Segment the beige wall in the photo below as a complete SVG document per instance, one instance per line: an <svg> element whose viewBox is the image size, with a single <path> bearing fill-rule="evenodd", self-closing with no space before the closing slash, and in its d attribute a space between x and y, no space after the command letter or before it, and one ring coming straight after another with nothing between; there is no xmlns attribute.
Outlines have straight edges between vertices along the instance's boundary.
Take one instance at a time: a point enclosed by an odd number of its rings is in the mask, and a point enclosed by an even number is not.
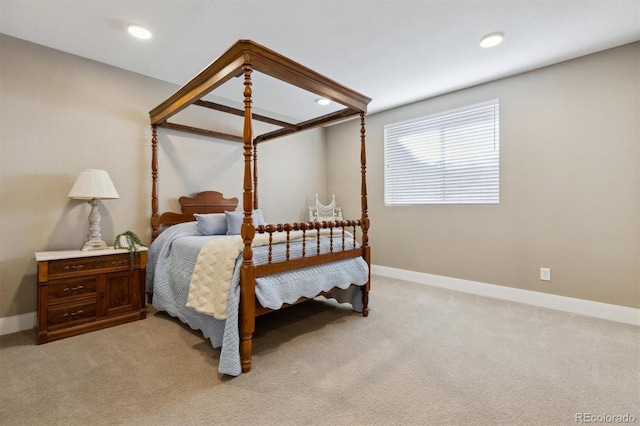
<svg viewBox="0 0 640 426"><path fill-rule="evenodd" d="M150 191L150 134L147 112L179 88L173 85L9 37L0 35L0 286L0 318L36 311L36 267L34 251L80 248L86 236L89 207L86 203L68 199L67 195L79 171L84 168L100 168L108 171L122 198L104 201L101 210L103 239L109 243L117 233L130 229L139 234L145 243L149 241ZM324 134L319 129L299 136L309 142L302 144L294 138L283 138L260 146L261 198L266 220L283 222L302 219L316 192L324 193L326 188ZM229 196L242 196L242 158L239 145L161 131L159 136L160 154L160 208L177 207L177 196L216 188ZM172 159L167 158L167 153L176 153ZM291 191L282 196L280 190Z"/></svg>
<svg viewBox="0 0 640 426"><path fill-rule="evenodd" d="M373 264L512 287L637 308L640 304L640 207L640 132L640 42L372 115L367 118L369 213L372 221L371 238ZM383 125L493 99L500 98L501 146L501 201L499 205L454 206L449 205L386 207L383 202ZM343 159L346 153L353 155L358 149L358 139L352 136L358 124L354 121L327 129L328 191L343 194L341 201L347 211L359 210L359 170ZM552 282L539 281L539 267L551 267Z"/></svg>
<svg viewBox="0 0 640 426"><path fill-rule="evenodd" d="M640 307L640 204L640 137L638 120L640 99L640 43L636 43L367 117L369 206L374 264L634 307ZM36 309L36 268L33 252L80 247L86 236L88 205L66 198L79 170L90 167L108 170L122 198L104 202L101 210L103 238L109 242L115 234L130 228L149 241L150 188L148 111L177 89L174 85L0 35L0 314L0 318L32 312ZM388 207L383 206L383 125L497 97L501 100L501 204L497 206L444 206ZM322 130L299 135L310 143L301 144L294 138L284 138L260 146L260 202L268 221L290 221L303 219L315 193L334 194L349 219L359 215L359 133L356 120L326 129L326 149ZM217 188L228 195L241 196L239 146L176 133L160 132L160 208L175 208L177 195ZM552 268L552 282L538 280L539 266ZM294 191L292 196L282 196L280 190Z"/></svg>

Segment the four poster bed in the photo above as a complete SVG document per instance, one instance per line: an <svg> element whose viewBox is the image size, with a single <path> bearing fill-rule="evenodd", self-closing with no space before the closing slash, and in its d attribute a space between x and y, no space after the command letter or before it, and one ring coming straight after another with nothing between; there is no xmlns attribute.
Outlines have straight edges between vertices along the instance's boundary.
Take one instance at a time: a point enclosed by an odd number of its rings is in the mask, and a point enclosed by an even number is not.
<svg viewBox="0 0 640 426"><path fill-rule="evenodd" d="M177 317L210 338L214 347L222 347L219 369L223 374L236 375L251 369L252 337L256 316L321 295L352 303L354 309L368 316L368 294L370 286L370 248L368 240L369 219L367 209L365 130L365 114L370 99L252 41L240 40L209 66L150 113L152 132L152 241L147 272L147 291L155 307ZM354 117L360 117L361 216L354 220L277 224L265 224L258 201L257 145L275 138ZM244 169L241 212L235 212L238 198L227 198L217 191L205 191L192 198L184 196L180 198L181 212L158 213L158 128L171 129L243 143ZM341 110L298 123L290 123L252 113L252 73L258 71L344 106ZM178 124L167 121L191 104L244 117L243 134L239 136ZM202 98L234 77L244 77L243 110L207 101ZM254 136L252 121L259 121L278 126L278 130Z"/></svg>

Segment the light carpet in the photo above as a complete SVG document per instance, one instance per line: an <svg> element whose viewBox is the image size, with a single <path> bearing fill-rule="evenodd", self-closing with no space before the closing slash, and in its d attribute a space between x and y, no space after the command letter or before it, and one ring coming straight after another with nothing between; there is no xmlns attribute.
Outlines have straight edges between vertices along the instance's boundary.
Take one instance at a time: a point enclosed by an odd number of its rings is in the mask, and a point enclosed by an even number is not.
<svg viewBox="0 0 640 426"><path fill-rule="evenodd" d="M35 345L35 330L0 337L0 425L448 425L574 425L579 416L633 416L640 423L640 331L638 327L376 276L372 280L372 310L367 318L333 302L313 301L258 318L255 336L252 372L233 378L217 374L218 352L203 337L169 316L150 310L148 319L42 345Z"/></svg>

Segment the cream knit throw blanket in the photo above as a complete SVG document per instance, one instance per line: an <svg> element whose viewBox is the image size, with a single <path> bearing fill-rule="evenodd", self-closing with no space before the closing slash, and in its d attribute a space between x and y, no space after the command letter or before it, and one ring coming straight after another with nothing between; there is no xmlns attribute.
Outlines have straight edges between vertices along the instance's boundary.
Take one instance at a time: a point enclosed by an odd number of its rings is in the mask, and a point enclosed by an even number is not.
<svg viewBox="0 0 640 426"><path fill-rule="evenodd" d="M205 244L200 250L192 276L186 306L194 309L198 312L212 316L217 319L224 320L227 316L227 308L232 279L237 258L243 250L243 241L239 234L217 238ZM269 244L269 234L256 234L252 244L255 247ZM278 232L273 234L272 244L286 242L286 232ZM289 236L289 241L302 240L302 231L290 231ZM318 232L314 230L306 231L306 237L315 238Z"/></svg>

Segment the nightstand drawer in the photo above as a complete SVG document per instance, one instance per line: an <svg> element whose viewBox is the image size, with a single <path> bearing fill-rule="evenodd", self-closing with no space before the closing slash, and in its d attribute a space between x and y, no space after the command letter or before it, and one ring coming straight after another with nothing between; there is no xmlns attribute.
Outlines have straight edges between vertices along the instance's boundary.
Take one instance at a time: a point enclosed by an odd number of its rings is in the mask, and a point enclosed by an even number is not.
<svg viewBox="0 0 640 426"><path fill-rule="evenodd" d="M48 312L48 326L54 326L88 319L96 317L96 302L88 303L51 309Z"/></svg>
<svg viewBox="0 0 640 426"><path fill-rule="evenodd" d="M48 271L49 277L57 275L70 275L89 273L97 270L106 269L112 270L117 269L128 269L130 264L130 258L127 253L108 256L90 257L83 258L58 260L48 261ZM135 260L139 262L137 256Z"/></svg>
<svg viewBox="0 0 640 426"><path fill-rule="evenodd" d="M85 278L67 279L62 281L52 282L47 286L48 303L60 303L72 299L77 299L86 297L90 295L95 296L97 285L97 276L89 276Z"/></svg>

